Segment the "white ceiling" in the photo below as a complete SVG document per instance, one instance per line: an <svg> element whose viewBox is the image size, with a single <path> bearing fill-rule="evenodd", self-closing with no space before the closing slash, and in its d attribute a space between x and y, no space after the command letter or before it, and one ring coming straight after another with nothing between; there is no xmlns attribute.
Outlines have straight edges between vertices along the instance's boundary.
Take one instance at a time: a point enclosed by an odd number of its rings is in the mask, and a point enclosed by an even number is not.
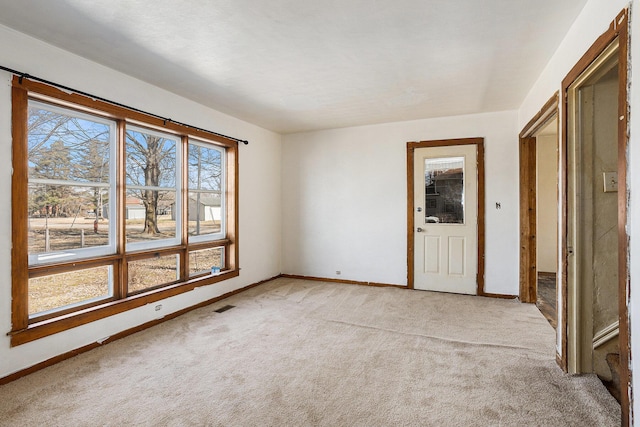
<svg viewBox="0 0 640 427"><path fill-rule="evenodd" d="M281 133L513 109L517 109L587 0L190 0L186 1L170 0L0 0L0 23L233 116Z"/></svg>

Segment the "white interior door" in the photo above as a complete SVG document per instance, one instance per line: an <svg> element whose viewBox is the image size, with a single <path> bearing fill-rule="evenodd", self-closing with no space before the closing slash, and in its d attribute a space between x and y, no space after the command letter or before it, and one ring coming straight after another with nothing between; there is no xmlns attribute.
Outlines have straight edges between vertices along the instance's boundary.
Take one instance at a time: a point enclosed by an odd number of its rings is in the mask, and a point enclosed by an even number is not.
<svg viewBox="0 0 640 427"><path fill-rule="evenodd" d="M419 148L414 150L414 243L414 289L470 294L477 294L478 243L477 234L477 201L478 193L476 144Z"/></svg>

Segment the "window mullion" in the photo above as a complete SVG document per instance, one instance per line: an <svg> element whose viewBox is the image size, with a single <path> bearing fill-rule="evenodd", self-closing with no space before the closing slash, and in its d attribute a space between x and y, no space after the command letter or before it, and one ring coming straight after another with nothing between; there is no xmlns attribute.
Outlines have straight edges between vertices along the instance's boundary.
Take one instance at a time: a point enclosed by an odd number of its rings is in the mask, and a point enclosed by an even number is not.
<svg viewBox="0 0 640 427"><path fill-rule="evenodd" d="M238 185L239 179L239 175L238 146L230 147L226 150L226 175L225 173L226 184L225 188L226 192L225 202L226 218L226 238L230 240L226 250L225 263L227 269L234 270L238 268L239 260L238 229L239 213L238 209L239 205Z"/></svg>
<svg viewBox="0 0 640 427"><path fill-rule="evenodd" d="M114 292L116 299L124 298L127 294L127 265L125 257L126 243L125 222L126 196L125 192L126 172L126 124L125 120L117 120L116 145L116 207L117 211L116 220L116 251L120 258L118 262L118 268L115 269L114 278Z"/></svg>
<svg viewBox="0 0 640 427"><path fill-rule="evenodd" d="M188 214L188 175L189 171L188 167L189 147L189 139L186 135L181 137L182 150L181 151L181 186L178 191L181 199L181 220L182 224L181 231L181 242L184 248L180 258L181 260L180 273L182 281L188 278L189 267L188 244L189 219Z"/></svg>

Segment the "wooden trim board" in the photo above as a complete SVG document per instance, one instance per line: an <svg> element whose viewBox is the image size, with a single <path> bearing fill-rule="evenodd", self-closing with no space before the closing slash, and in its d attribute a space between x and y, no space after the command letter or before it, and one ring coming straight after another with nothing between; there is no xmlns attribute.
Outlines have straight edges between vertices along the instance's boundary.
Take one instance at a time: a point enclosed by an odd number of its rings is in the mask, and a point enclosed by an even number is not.
<svg viewBox="0 0 640 427"><path fill-rule="evenodd" d="M555 117L558 111L559 99L559 92L556 91L544 105L523 128L519 135L520 138L531 137L537 133L551 120Z"/></svg>
<svg viewBox="0 0 640 427"><path fill-rule="evenodd" d="M628 14L625 9L617 16L615 24L620 41L619 46L619 83L618 112L620 119L618 123L618 185L623 191L618 191L618 275L619 279L618 288L620 366L621 401L623 425L631 425L631 417L632 391L631 373L629 366L631 354L627 296L630 292L629 263L629 253L630 237L627 233L627 218L629 198L627 179L627 154L629 138L628 129L628 118L629 111L627 90L628 86Z"/></svg>
<svg viewBox="0 0 640 427"><path fill-rule="evenodd" d="M282 274L280 277L296 279L316 281L345 284L379 287L393 287L403 289L413 289L403 285L358 281L338 279L309 276L286 274ZM489 293L484 292L478 296L503 299L517 299L516 295Z"/></svg>
<svg viewBox="0 0 640 427"><path fill-rule="evenodd" d="M306 280L313 281L319 281L332 283L336 283L358 285L364 286L383 287L394 287L398 288L407 289L407 286L403 285L372 282L358 281L340 279L330 278L326 278L310 276L287 274L281 274L279 277L294 279Z"/></svg>
<svg viewBox="0 0 640 427"><path fill-rule="evenodd" d="M536 155L537 139L533 137L521 137L519 146L520 162L520 270L519 296L523 303L535 303L537 298L537 246L536 242L537 226L537 187L536 183L537 175Z"/></svg>

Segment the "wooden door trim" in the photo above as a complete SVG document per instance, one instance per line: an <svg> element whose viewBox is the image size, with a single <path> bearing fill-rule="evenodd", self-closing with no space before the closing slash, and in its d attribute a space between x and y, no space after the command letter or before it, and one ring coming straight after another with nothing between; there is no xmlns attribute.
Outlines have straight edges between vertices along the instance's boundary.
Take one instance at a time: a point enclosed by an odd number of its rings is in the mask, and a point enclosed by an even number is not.
<svg viewBox="0 0 640 427"><path fill-rule="evenodd" d="M519 156L520 178L519 188L520 200L520 253L519 296L521 301L525 303L536 303L537 297L537 208L537 175L536 154L537 140L534 135L552 120L558 116L559 98L559 92L556 92L544 105L541 109L525 126L519 135Z"/></svg>
<svg viewBox="0 0 640 427"><path fill-rule="evenodd" d="M557 117L559 102L559 93L557 90L543 106L523 128L519 135L520 138L531 137L540 131L548 122Z"/></svg>
<svg viewBox="0 0 640 427"><path fill-rule="evenodd" d="M628 9L623 9L610 25L607 31L600 36L581 58L562 81L562 93L563 129L561 141L562 147L562 165L565 171L560 175L561 183L561 195L564 205L562 211L562 230L561 239L563 270L561 279L562 297L562 323L557 326L563 330L561 366L566 372L568 367L567 352L568 343L567 338L567 311L568 279L567 274L568 260L567 256L568 208L567 201L568 159L567 155L568 141L568 89L573 83L600 55L617 37L619 41L618 56L619 82L618 111L620 119L618 123L618 211L618 257L619 261L618 270L619 281L618 286L620 372L622 425L630 425L631 385L631 373L629 369L629 362L631 355L628 315L628 296L630 289L628 250L630 238L626 231L628 202L627 177L628 117L629 108L627 96L628 70Z"/></svg>
<svg viewBox="0 0 640 427"><path fill-rule="evenodd" d="M416 142L407 142L407 200L408 204L407 215L407 285L408 289L414 289L414 231L415 227L414 218L414 149L464 145L475 145L477 157L477 183L478 191L477 204L477 245L478 251L477 274L477 296L504 297L506 296L486 293L484 289L485 263L485 178L484 155L484 138L464 138L460 139L433 140Z"/></svg>
<svg viewBox="0 0 640 427"><path fill-rule="evenodd" d="M537 197L536 180L537 176L536 163L536 151L537 141L535 137L521 137L519 142L520 186L520 235L519 298L524 303L535 303L537 299L537 245L536 241L537 229L537 209L536 205Z"/></svg>

